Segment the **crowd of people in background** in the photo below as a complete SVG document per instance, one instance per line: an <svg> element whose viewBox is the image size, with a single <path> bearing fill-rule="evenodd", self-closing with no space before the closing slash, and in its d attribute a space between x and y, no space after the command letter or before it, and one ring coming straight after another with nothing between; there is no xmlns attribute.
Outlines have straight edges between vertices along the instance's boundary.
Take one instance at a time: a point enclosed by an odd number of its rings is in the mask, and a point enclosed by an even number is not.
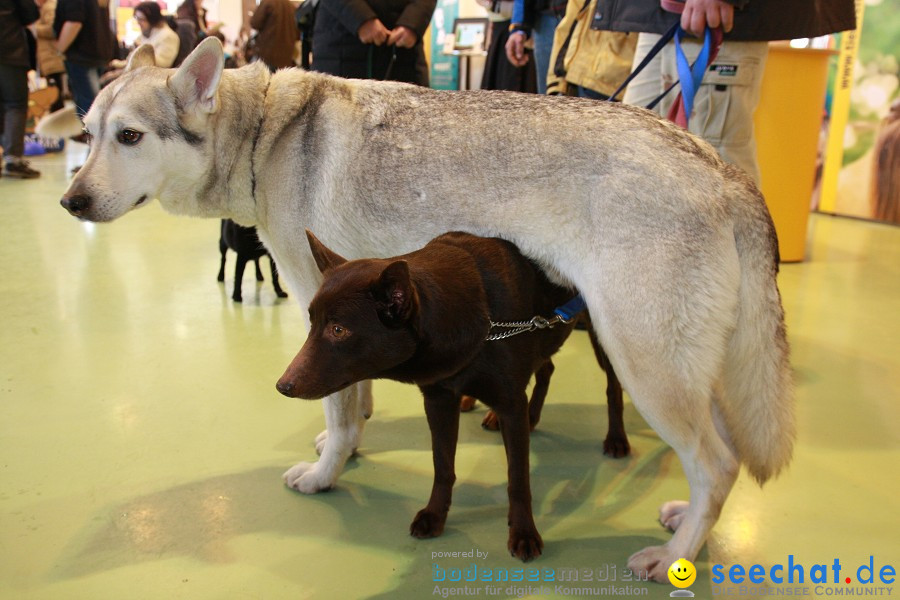
<svg viewBox="0 0 900 600"><path fill-rule="evenodd" d="M680 18L684 30L699 36L707 26L725 30L718 60L742 76L716 79L715 85L700 86L704 99L694 105L703 115L691 121L690 130L713 143L726 161L735 162L758 180L752 125L769 40L818 36L855 27L854 0L799 0L784 5L780 0L640 0L601 7L599 0L475 0L488 10L494 25L481 88L573 95L606 100L669 25ZM255 31L228 64L238 66L245 60L260 60L272 70L309 62L299 48L311 49L311 69L343 77L396 80L427 86L429 82L423 39L436 7L436 0L306 0L299 6L288 0L262 0L248 21ZM40 175L23 158L22 140L28 95L28 70L33 69L60 92L54 110L62 105L64 73L78 116L86 114L102 85L115 78L126 63L111 26L108 0L0 0L0 91L2 95L4 176L29 178ZM184 0L173 15L165 15L156 1L145 1L134 7L134 19L141 31L136 43L153 45L157 67L177 67L202 38L213 34L224 40L221 32L208 26L201 0ZM670 43L648 71L630 85L623 101L641 106L658 94L676 74L674 49ZM699 43L685 42L688 55L699 53Z"/></svg>

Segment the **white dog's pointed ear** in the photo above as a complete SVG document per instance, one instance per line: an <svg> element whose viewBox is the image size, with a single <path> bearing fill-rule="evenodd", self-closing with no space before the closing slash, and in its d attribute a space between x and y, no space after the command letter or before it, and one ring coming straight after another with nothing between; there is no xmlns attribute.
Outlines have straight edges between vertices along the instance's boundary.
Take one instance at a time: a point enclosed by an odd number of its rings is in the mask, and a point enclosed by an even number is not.
<svg viewBox="0 0 900 600"><path fill-rule="evenodd" d="M133 51L129 56L124 70L127 72L142 67L155 66L155 55L152 44L143 44Z"/></svg>
<svg viewBox="0 0 900 600"><path fill-rule="evenodd" d="M216 37L206 37L192 52L172 76L168 79L168 86L180 101L184 108L194 107L206 113L213 113L217 108L217 90L224 66L224 55L221 43Z"/></svg>
<svg viewBox="0 0 900 600"><path fill-rule="evenodd" d="M342 257L328 248L319 240L315 236L308 228L306 232L309 245L316 263L319 269L323 274L327 271L343 263L348 262Z"/></svg>

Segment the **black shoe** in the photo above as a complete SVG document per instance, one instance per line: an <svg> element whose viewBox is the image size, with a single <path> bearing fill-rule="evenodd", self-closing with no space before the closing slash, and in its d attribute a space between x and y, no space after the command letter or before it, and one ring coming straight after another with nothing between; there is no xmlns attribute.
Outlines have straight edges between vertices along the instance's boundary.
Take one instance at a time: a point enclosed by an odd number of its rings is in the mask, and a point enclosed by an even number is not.
<svg viewBox="0 0 900 600"><path fill-rule="evenodd" d="M30 179L39 177L41 173L38 171L30 167L28 162L23 160L17 161L9 161L5 163L4 172L4 176L23 179Z"/></svg>

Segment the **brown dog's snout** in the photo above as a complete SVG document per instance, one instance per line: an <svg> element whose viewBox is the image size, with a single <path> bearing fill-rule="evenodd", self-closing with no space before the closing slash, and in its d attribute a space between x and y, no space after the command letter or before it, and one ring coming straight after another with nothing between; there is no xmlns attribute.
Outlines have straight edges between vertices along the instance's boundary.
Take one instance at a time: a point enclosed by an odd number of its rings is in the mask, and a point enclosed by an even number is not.
<svg viewBox="0 0 900 600"><path fill-rule="evenodd" d="M294 391L295 387L293 381L283 378L276 383L276 389L282 394L288 397L295 397Z"/></svg>
<svg viewBox="0 0 900 600"><path fill-rule="evenodd" d="M74 216L82 216L88 209L91 203L91 199L89 196L82 194L77 194L72 196L64 196L60 202L61 206Z"/></svg>

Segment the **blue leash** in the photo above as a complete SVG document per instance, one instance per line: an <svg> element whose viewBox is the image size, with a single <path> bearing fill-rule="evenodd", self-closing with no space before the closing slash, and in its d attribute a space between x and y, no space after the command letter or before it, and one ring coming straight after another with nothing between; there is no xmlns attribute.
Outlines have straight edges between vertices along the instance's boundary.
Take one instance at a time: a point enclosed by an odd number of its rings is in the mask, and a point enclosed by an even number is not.
<svg viewBox="0 0 900 600"><path fill-rule="evenodd" d="M689 64L681 46L681 41L686 32L680 27L680 22L676 22L658 41L616 91L609 96L608 101L613 101L642 70L654 59L668 42L675 39L676 63L679 75L679 82L674 82L645 108L652 109L680 82L682 89L685 114L691 115L694 98L705 74L709 57L712 50L712 36L710 28L706 28L703 47L693 65ZM583 297L580 293L565 304L554 310L555 317L548 319L537 316L528 321L501 323L491 322L491 327L501 327L510 331L489 335L487 341L503 339L522 333L552 327L560 322L566 324L570 323L587 308Z"/></svg>
<svg viewBox="0 0 900 600"><path fill-rule="evenodd" d="M681 46L681 41L686 33L677 21L661 37L639 64L619 87L609 97L608 101L613 101L627 86L659 53L668 42L674 39L676 50L676 60L685 106L685 112L689 115L693 104L693 100L705 72L712 45L712 37L710 29L706 27L703 47L693 65L689 65ZM651 110L657 106L679 82L674 82L663 92L644 108Z"/></svg>
<svg viewBox="0 0 900 600"><path fill-rule="evenodd" d="M676 63L682 88L682 94L686 116L691 114L695 96L705 74L712 46L712 35L710 29L706 27L703 46L693 65L689 64L680 43L686 33L677 21L657 42L617 90L610 95L608 101L613 101L642 70L654 59L668 42L674 39L676 51ZM563 322L568 323L586 308L585 301L580 293L566 304L555 309L555 313ZM675 82L645 108L652 109L680 82Z"/></svg>
<svg viewBox="0 0 900 600"><path fill-rule="evenodd" d="M581 294L580 293L564 305L556 308L553 312L561 318L564 323L570 322L580 313L585 310L586 304Z"/></svg>
<svg viewBox="0 0 900 600"><path fill-rule="evenodd" d="M704 43L698 56L693 65L689 65L688 61L681 46L681 40L684 32L679 25L675 33L676 64L682 89L683 106L686 120L690 117L692 110L695 95L700 86L706 70L712 50L712 31L707 27L704 34Z"/></svg>

